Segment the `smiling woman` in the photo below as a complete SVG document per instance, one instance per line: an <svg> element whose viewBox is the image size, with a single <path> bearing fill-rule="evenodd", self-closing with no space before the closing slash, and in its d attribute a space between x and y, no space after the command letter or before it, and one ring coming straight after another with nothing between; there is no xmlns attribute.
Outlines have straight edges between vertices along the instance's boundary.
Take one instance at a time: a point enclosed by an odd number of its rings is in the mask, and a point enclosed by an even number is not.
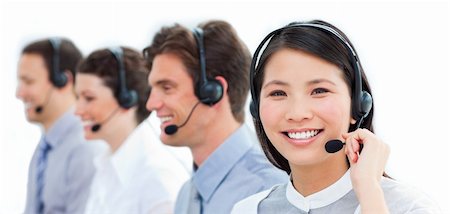
<svg viewBox="0 0 450 214"><path fill-rule="evenodd" d="M291 49L283 49L273 54L265 69L264 81L262 85L260 102L261 120L264 125L265 130L275 130L267 132L267 136L277 150L293 163L304 165L306 161L310 164L317 164L322 161L324 144L317 144L317 142L328 142L323 139L331 139L340 138L340 133L346 133L349 128L349 124L356 123L350 115L350 104L351 100L348 87L342 76L342 71L335 65L327 62L311 54ZM330 159L328 164L335 165L340 162ZM309 123L304 122L313 118L317 119ZM349 118L344 120L341 118Z"/></svg>
<svg viewBox="0 0 450 214"><path fill-rule="evenodd" d="M146 80L149 70L145 67L144 59L140 53L130 48L119 47L107 49L96 50L80 63L75 87L78 97L75 114L79 115L84 123L84 131L86 139L102 139L109 145L109 150L95 159L96 173L93 180L85 213L171 213L177 193L182 184L188 177L188 173L173 154L157 139L152 136L146 123L142 123L148 116L150 112L145 108L145 103L149 94L150 90Z"/></svg>
<svg viewBox="0 0 450 214"><path fill-rule="evenodd" d="M274 165L290 174L292 180L286 184L278 185L268 190L249 197L235 205L233 213L357 213L439 213L439 209L432 200L410 187L383 176L390 148L373 133L372 121L374 113L369 84L352 44L340 30L325 21L315 20L308 22L292 23L269 34L262 42L254 54L251 69L252 114L260 142L267 157ZM345 149L335 153L325 152L325 144L334 138L346 142ZM265 49L261 48L269 41Z"/></svg>

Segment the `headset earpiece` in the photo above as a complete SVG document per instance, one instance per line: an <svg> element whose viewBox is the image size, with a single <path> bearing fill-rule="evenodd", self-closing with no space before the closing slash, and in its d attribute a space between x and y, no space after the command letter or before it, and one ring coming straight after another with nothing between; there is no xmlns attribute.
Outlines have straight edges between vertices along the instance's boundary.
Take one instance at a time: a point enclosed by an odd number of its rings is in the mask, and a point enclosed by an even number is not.
<svg viewBox="0 0 450 214"><path fill-rule="evenodd" d="M251 101L250 104L250 112L253 118L255 119L259 119L259 115L257 107L253 101Z"/></svg>
<svg viewBox="0 0 450 214"><path fill-rule="evenodd" d="M360 106L361 106L360 111L361 118L363 118L367 117L367 116L371 110L373 101L372 98L372 96L366 91L362 91L361 95Z"/></svg>
<svg viewBox="0 0 450 214"><path fill-rule="evenodd" d="M118 102L120 106L126 109L128 109L138 104L138 95L136 91L134 90L129 90L127 87L126 82L126 78L125 67L123 59L123 52L122 48L118 47L113 47L115 48L109 48L109 50L112 54L116 60L118 64L118 82L119 80L118 87Z"/></svg>
<svg viewBox="0 0 450 214"><path fill-rule="evenodd" d="M60 69L60 51L61 39L57 38L50 38L49 41L52 47L53 51L52 66L50 74L50 79L54 86L58 88L62 88L63 87L67 84L68 80L67 76L64 71Z"/></svg>
<svg viewBox="0 0 450 214"><path fill-rule="evenodd" d="M60 71L62 72L55 73L52 77L52 81L55 86L59 88L61 88L65 86L67 84L68 80L67 75L63 72L65 71Z"/></svg>
<svg viewBox="0 0 450 214"><path fill-rule="evenodd" d="M208 81L204 83L200 86L198 87L197 96L201 102L207 105L213 105L219 101L220 101L223 95L223 87L219 81L214 79L208 79Z"/></svg>
<svg viewBox="0 0 450 214"><path fill-rule="evenodd" d="M135 90L131 90L124 93L119 93L119 101L118 99L120 106L121 106L126 109L128 109L136 105L138 100L138 95L136 91Z"/></svg>
<svg viewBox="0 0 450 214"><path fill-rule="evenodd" d="M199 100L204 104L212 106L213 105L220 101L223 96L223 86L218 80L212 79L207 78L206 71L206 61L204 45L203 40L203 30L199 28L195 28L193 31L193 34L196 40L199 52L199 56L201 73L200 80L198 84L196 84L195 93Z"/></svg>

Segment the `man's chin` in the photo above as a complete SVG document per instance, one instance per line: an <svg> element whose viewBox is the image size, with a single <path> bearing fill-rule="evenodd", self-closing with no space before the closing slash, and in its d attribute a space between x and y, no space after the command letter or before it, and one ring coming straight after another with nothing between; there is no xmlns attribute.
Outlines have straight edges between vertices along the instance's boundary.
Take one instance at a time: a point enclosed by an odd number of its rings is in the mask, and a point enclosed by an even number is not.
<svg viewBox="0 0 450 214"><path fill-rule="evenodd" d="M41 119L40 121L35 115L26 115L26 118L28 122L33 123L41 123Z"/></svg>
<svg viewBox="0 0 450 214"><path fill-rule="evenodd" d="M173 136L165 135L165 134L161 136L160 135L160 139L163 144L168 146L179 147L184 145L178 145L180 144L177 140L173 139Z"/></svg>

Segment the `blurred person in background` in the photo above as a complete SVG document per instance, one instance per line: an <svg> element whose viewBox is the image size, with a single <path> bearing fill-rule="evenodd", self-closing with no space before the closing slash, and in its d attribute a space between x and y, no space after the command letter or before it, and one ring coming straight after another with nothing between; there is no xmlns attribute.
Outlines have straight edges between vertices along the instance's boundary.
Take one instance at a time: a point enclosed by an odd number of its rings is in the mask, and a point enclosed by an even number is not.
<svg viewBox="0 0 450 214"><path fill-rule="evenodd" d="M105 141L109 148L106 152L95 159L96 172L91 189L85 213L97 214L104 213L113 214L136 213L172 213L177 194L182 184L188 179L189 174L183 164L186 160L172 153L170 147L163 145L152 132L150 125L146 120L150 113L145 106L150 90L146 81L148 73L143 57L140 53L132 49L124 47L116 47L105 49L100 49L93 52L81 62L77 70L76 93L78 97L76 108L76 113L84 123L84 134L86 139L100 139Z"/></svg>
<svg viewBox="0 0 450 214"><path fill-rule="evenodd" d="M76 98L74 90L75 73L76 65L82 58L82 54L72 41L62 38L51 38L32 42L23 48L18 65L18 84L16 92L16 96L24 102L27 120L40 125L42 129L42 136L34 153L29 168L25 213L80 213L84 210L94 172L93 159L101 148L98 144L86 141L83 136L81 120L74 115Z"/></svg>

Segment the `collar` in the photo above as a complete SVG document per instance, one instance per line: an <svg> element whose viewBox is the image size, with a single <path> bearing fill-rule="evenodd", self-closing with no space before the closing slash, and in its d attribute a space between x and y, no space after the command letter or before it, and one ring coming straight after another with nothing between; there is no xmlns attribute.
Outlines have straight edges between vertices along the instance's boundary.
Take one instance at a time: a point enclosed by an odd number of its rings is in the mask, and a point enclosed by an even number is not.
<svg viewBox="0 0 450 214"><path fill-rule="evenodd" d="M243 156L250 150L253 145L252 142L251 132L244 124L240 127L222 143L206 160L198 169L194 174L192 178L193 183L204 201L208 202L221 183L222 183L226 176L241 158Z"/></svg>
<svg viewBox="0 0 450 214"><path fill-rule="evenodd" d="M286 189L286 195L287 199L291 204L300 209L308 213L310 209L314 209L326 206L331 204L338 200L344 196L352 190L352 185L350 175L350 170L346 170L348 171L337 181L333 184L322 190L306 197L302 196L299 192L296 191L291 181L288 183Z"/></svg>
<svg viewBox="0 0 450 214"><path fill-rule="evenodd" d="M72 107L67 111L59 118L56 121L48 131L45 135L45 139L48 144L53 148L57 147L59 144L63 142L64 138L68 137L67 134L69 132L73 132L75 128L76 129L79 129L81 133L81 121L79 117L78 117L74 114L75 108L76 107Z"/></svg>
<svg viewBox="0 0 450 214"><path fill-rule="evenodd" d="M146 154L147 149L146 144L150 139L149 135L150 131L145 129L145 124L141 123L126 139L116 152L112 153L110 149L108 149L101 155L94 160L95 167L100 171L113 171L115 176L117 176L120 182L124 186L129 185L135 176L135 171L140 169L138 168L146 163L147 153Z"/></svg>

